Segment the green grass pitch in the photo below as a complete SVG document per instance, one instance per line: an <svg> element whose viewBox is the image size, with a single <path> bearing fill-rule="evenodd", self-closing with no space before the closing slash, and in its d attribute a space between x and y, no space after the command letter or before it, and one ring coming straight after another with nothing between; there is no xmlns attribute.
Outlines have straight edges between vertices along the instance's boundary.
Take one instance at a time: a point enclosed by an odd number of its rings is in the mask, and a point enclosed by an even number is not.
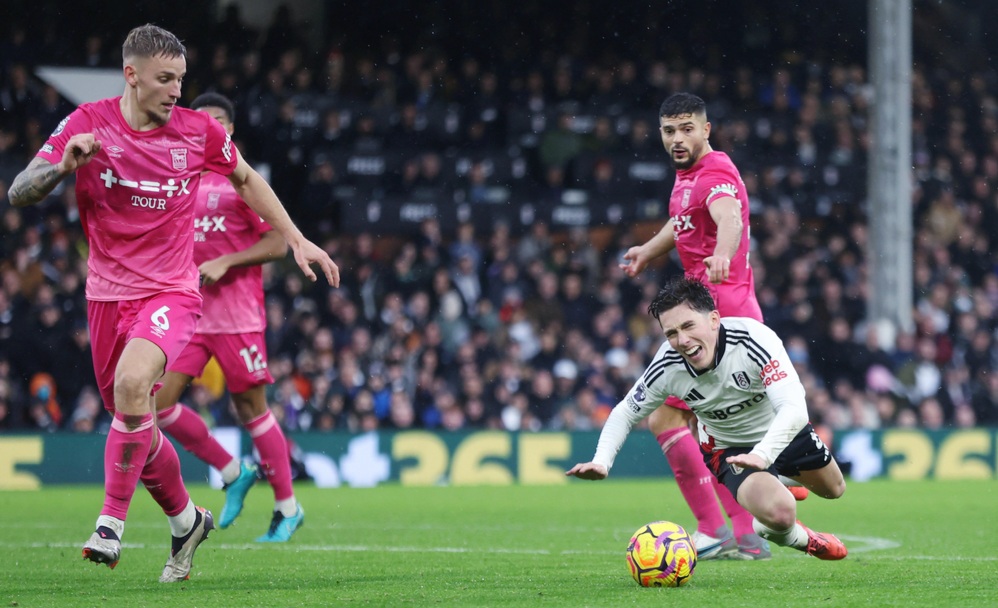
<svg viewBox="0 0 998 608"><path fill-rule="evenodd" d="M673 481L607 481L551 486L453 487L382 487L370 489L319 489L303 484L295 489L306 510L305 525L287 545L260 545L253 542L266 528L273 496L263 483L252 490L243 514L231 529L214 531L198 551L189 582L167 585L156 582L170 547L166 521L141 487L130 510L121 562L114 571L82 561L79 549L91 532L103 496L100 487L55 487L35 492L0 492L3 566L0 570L0 607L121 607L168 606L172 608L331 606L659 606L775 607L998 606L998 481L851 483L844 497L834 502L812 497L800 504L799 517L813 528L838 534L852 550L844 562L823 562L777 546L770 562L700 562L689 585L679 589L644 589L629 577L623 551L631 533L649 520L668 519L692 528L694 522ZM219 512L223 494L204 485L191 485L193 500Z"/></svg>

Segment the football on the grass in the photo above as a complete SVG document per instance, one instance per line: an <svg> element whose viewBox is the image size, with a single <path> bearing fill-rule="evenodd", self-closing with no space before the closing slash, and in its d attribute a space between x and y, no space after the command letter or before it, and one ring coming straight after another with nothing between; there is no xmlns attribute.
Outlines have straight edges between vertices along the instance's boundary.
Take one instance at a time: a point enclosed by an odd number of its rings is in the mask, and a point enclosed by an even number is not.
<svg viewBox="0 0 998 608"><path fill-rule="evenodd" d="M691 538L681 526L672 522L664 521L656 521L643 526L634 533L628 544L626 555L629 569L636 582L645 587L678 587L684 585L690 581L696 565L697 558L695 546Z"/></svg>

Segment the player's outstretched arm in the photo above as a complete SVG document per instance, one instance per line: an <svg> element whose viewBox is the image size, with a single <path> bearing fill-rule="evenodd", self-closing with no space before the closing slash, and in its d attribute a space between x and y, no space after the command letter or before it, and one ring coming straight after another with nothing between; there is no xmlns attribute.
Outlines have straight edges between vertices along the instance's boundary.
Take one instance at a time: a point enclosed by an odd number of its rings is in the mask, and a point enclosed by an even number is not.
<svg viewBox="0 0 998 608"><path fill-rule="evenodd" d="M714 200L710 205L709 211L713 220L717 226L717 234L716 245L712 255L705 258L704 263L707 268L707 279L714 284L722 284L730 275L730 261L737 253L742 237L744 228L741 216L741 203L736 198L728 196Z"/></svg>
<svg viewBox="0 0 998 608"><path fill-rule="evenodd" d="M339 286L339 269L325 251L304 237L292 221L286 210L268 183L245 161L237 150L238 160L236 168L228 177L240 197L259 215L284 238L292 250L297 264L309 280L314 281L318 278L311 268L312 263L318 266L331 286Z"/></svg>
<svg viewBox="0 0 998 608"><path fill-rule="evenodd" d="M630 277L636 276L645 269L651 261L670 252L675 246L675 236L671 218L660 231L645 243L639 246L631 247L623 256L624 262L618 265Z"/></svg>
<svg viewBox="0 0 998 608"><path fill-rule="evenodd" d="M581 479L592 480L602 480L609 476L607 466L593 462L581 463L574 465L570 470L566 471L566 476L574 476Z"/></svg>
<svg viewBox="0 0 998 608"><path fill-rule="evenodd" d="M23 171L17 175L8 191L8 197L12 205L18 207L36 204L41 201L66 177L90 161L101 148L101 142L95 139L93 134L76 134L68 140L64 151L63 158L59 164L53 164L40 157L34 158Z"/></svg>
<svg viewBox="0 0 998 608"><path fill-rule="evenodd" d="M289 242L296 262L308 278L313 282L317 280L315 273L309 268L313 264L318 265L331 286L338 287L340 278L338 267L324 250L303 237L300 241Z"/></svg>

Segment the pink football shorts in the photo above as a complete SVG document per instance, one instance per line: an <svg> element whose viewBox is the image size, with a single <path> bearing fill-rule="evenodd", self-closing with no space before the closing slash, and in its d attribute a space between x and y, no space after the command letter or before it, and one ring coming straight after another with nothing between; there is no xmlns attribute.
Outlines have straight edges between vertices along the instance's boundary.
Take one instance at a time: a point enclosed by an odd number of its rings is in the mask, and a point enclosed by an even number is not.
<svg viewBox="0 0 998 608"><path fill-rule="evenodd" d="M749 317L761 322L763 321L761 310L754 292L752 286L748 284L730 284L724 283L717 285L705 282L714 300L721 317Z"/></svg>
<svg viewBox="0 0 998 608"><path fill-rule="evenodd" d="M178 357L192 337L201 314L202 301L199 295L177 292L168 292L141 299L115 302L88 301L88 319L91 335L91 348L96 379L106 410L114 412L114 384L115 372L126 343L135 338L143 338L157 345L166 356L167 365Z"/></svg>
<svg viewBox="0 0 998 608"><path fill-rule="evenodd" d="M268 370L264 331L239 334L196 334L178 358L168 366L167 370L193 377L199 377L212 356L216 358L223 373L229 392L238 394L260 385L270 385L274 380Z"/></svg>

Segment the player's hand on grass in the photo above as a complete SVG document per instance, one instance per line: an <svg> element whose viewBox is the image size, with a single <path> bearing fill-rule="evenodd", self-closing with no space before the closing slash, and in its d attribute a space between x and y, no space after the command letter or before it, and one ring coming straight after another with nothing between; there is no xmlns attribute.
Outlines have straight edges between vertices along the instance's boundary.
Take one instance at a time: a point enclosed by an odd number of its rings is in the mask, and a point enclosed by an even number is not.
<svg viewBox="0 0 998 608"><path fill-rule="evenodd" d="M574 476L581 479L592 480L600 480L605 479L608 475L608 470L606 466L592 462L577 464L566 472L566 476Z"/></svg>
<svg viewBox="0 0 998 608"><path fill-rule="evenodd" d="M765 470L767 467L762 458L756 455L748 453L750 454L742 454L728 457L725 461L729 464L739 466L746 469L759 470Z"/></svg>
<svg viewBox="0 0 998 608"><path fill-rule="evenodd" d="M100 151L102 146L101 142L95 138L94 134L90 133L81 133L73 136L68 140L64 149L64 153L60 165L60 169L66 174L71 173L90 162L94 155Z"/></svg>
<svg viewBox="0 0 998 608"><path fill-rule="evenodd" d="M314 264L318 265L331 286L338 287L340 279L339 269L324 250L310 241L304 239L299 243L291 245L296 262L308 279L313 282L317 280L317 276L310 266Z"/></svg>

